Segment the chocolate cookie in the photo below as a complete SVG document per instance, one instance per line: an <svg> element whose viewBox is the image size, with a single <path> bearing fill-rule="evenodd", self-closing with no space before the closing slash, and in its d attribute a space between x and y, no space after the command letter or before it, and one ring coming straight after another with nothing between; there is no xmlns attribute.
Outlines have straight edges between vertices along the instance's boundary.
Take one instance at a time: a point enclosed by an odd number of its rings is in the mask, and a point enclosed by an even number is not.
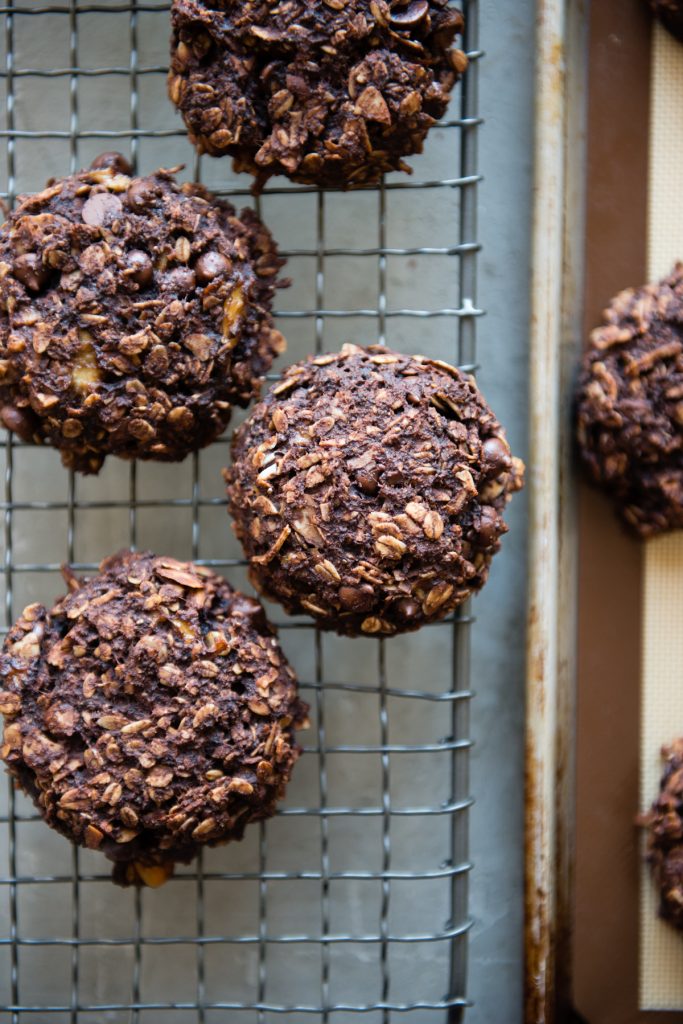
<svg viewBox="0 0 683 1024"><path fill-rule="evenodd" d="M364 349L348 344L339 354L324 355L290 367L236 433L233 448L234 464L226 474L230 509L250 564L253 583L292 613L311 613L321 626L345 634L391 634L411 630L448 614L485 583L491 560L507 528L501 516L511 493L522 487L523 464L511 456L504 432L470 377L440 361L401 355L378 345Z"/></svg>
<svg viewBox="0 0 683 1024"><path fill-rule="evenodd" d="M624 521L642 538L683 525L683 264L677 264L670 276L658 283L624 291L614 299L604 315L604 324L592 333L590 346L584 357L577 391L578 439L582 458L592 479L611 494Z"/></svg>
<svg viewBox="0 0 683 1024"><path fill-rule="evenodd" d="M172 7L173 34L168 94L183 115L190 137L201 153L233 156L236 170L256 174L258 187L273 174L285 174L294 181L341 188L378 182L385 172L409 169L401 158L421 151L428 129L445 113L452 89L467 67L467 56L452 44L465 25L461 13L442 0L327 0L323 3L291 0L275 4L262 0L205 2L201 0L174 0Z"/></svg>
<svg viewBox="0 0 683 1024"><path fill-rule="evenodd" d="M666 763L660 786L660 793L649 813L640 818L640 824L648 828L648 857L656 884L660 890L660 916L679 929L683 929L683 739L679 739L662 751Z"/></svg>
<svg viewBox="0 0 683 1024"><path fill-rule="evenodd" d="M26 440L59 447L65 466L96 474L106 455L175 461L212 441L225 429L233 404L246 405L259 393L261 378L285 343L273 326L270 310L280 260L270 234L250 209L240 215L197 185L176 185L170 171L161 170L148 177L135 178L122 155L109 153L97 159L91 169L51 183L41 194L23 197L0 231L0 419Z"/></svg>
<svg viewBox="0 0 683 1024"><path fill-rule="evenodd" d="M678 40L683 41L683 0L648 0L651 9L655 15L662 23Z"/></svg>
<svg viewBox="0 0 683 1024"><path fill-rule="evenodd" d="M1 757L23 790L32 797L46 822L75 843L104 852L114 863L114 880L120 884L160 884L172 873L174 861L188 862L201 847L241 838L247 824L272 815L299 754L292 730L304 723L307 707L297 699L296 681L259 604L237 592L210 570L169 558L123 552L104 561L97 576L82 581L66 571L69 592L50 611L38 604L27 607L7 637L0 660L0 709L6 720Z"/></svg>

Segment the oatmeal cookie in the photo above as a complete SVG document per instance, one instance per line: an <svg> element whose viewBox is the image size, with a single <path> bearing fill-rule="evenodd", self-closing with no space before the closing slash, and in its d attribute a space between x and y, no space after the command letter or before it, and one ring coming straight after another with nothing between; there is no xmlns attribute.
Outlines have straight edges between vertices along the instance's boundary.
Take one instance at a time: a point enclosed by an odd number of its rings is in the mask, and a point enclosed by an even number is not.
<svg viewBox="0 0 683 1024"><path fill-rule="evenodd" d="M592 480L606 490L614 499L621 518L636 533L644 538L683 525L683 264L676 265L671 274L660 282L619 293L604 313L604 323L594 331L582 364L577 397L578 440L581 456Z"/></svg>
<svg viewBox="0 0 683 1024"><path fill-rule="evenodd" d="M6 720L1 757L23 790L32 797L46 822L77 844L104 852L114 863L114 880L120 884L162 884L177 861L188 862L201 847L242 838L246 824L272 816L299 753L292 730L304 723L307 707L298 700L295 678L258 603L238 592L208 569L169 558L123 552L104 561L97 576L82 580L65 571L70 592L49 611L37 603L26 608L6 639L0 659L0 709Z"/></svg>
<svg viewBox="0 0 683 1024"><path fill-rule="evenodd" d="M259 393L261 378L283 347L283 337L274 329L270 309L280 260L270 234L250 209L240 215L197 185L176 184L169 170L136 179L122 155L109 153L97 159L91 169L48 184L40 194L22 197L0 232L0 420L27 441L50 444L60 450L66 467L96 474L107 454L130 458L176 461L213 440L225 429L234 403L245 407Z"/></svg>
<svg viewBox="0 0 683 1024"><path fill-rule="evenodd" d="M660 891L660 916L679 929L683 930L683 739L678 739L669 747L663 749L662 754L666 762L660 785L660 792L649 813L640 818L639 823L648 830L648 858L655 882Z"/></svg>
<svg viewBox="0 0 683 1024"><path fill-rule="evenodd" d="M421 151L428 129L445 113L452 89L467 67L467 56L452 44L465 25L461 13L443 0L288 0L274 5L266 0L216 0L173 0L172 11L173 31L168 93L184 118L191 139L201 153L233 156L236 169L257 175L257 187L274 174L285 174L294 181L341 188L378 182L385 172L409 169L401 158Z"/></svg>
<svg viewBox="0 0 683 1024"><path fill-rule="evenodd" d="M683 0L648 0L649 5L654 14L668 30L668 31L680 41L683 41Z"/></svg>
<svg viewBox="0 0 683 1024"><path fill-rule="evenodd" d="M252 580L262 593L281 602L289 613L311 613L321 626L345 634L392 634L407 631L444 617L483 585L506 526L501 515L512 493L522 487L523 464L512 456L503 430L470 377L441 361L401 355L379 345L365 349L349 344L339 353L316 357L290 367L235 434L232 467L226 473L230 510L249 561Z"/></svg>

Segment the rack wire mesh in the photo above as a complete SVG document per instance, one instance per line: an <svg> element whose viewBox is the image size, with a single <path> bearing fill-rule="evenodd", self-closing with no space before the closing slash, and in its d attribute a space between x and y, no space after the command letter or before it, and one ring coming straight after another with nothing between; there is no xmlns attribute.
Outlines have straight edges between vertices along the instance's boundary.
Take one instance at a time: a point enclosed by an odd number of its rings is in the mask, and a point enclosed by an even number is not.
<svg viewBox="0 0 683 1024"><path fill-rule="evenodd" d="M469 611L405 639L353 641L322 635L305 619L284 619L279 609L269 608L311 707L312 725L287 798L274 820L252 828L242 843L207 852L159 891L117 891L101 856L71 847L45 827L28 801L7 784L0 809L0 1021L17 1022L270 1022L284 1018L326 1021L462 1020L467 1000L469 747ZM295 286L279 300L278 323L289 338L289 358L337 347L342 340L385 341L406 351L423 351L475 369L477 252L477 1L464 3L471 68L453 100L448 119L434 129L412 180L391 174L382 186L341 196L276 180L257 203L283 245ZM0 6L3 28L0 85L5 97L0 143L5 152L4 197L11 206L18 193L42 187L45 178L84 167L101 148L120 148L141 172L186 161L188 176L249 204L249 181L231 175L226 161L196 159L165 97L168 3L45 3L17 0ZM212 566L246 588L244 563L230 534L218 472L229 456L227 437L176 468L110 462L96 480L63 472L55 453L24 445L7 435L0 443L4 475L3 592L6 629L25 602L56 597L63 560L86 572L118 546L147 547Z"/></svg>

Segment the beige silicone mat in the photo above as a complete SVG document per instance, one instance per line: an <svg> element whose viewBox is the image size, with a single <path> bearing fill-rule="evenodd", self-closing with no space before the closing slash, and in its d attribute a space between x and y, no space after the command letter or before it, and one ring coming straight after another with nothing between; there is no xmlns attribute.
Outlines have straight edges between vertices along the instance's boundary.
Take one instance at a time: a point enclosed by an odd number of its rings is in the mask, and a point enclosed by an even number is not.
<svg viewBox="0 0 683 1024"><path fill-rule="evenodd" d="M683 530L648 542L645 546L642 703L641 802L643 809L649 806L658 789L662 766L660 747L683 733ZM648 268L651 281L664 276L677 259L683 259L683 47L658 26L654 38L650 158ZM657 917L657 895L645 866L641 877L640 1009L683 1009L683 938Z"/></svg>

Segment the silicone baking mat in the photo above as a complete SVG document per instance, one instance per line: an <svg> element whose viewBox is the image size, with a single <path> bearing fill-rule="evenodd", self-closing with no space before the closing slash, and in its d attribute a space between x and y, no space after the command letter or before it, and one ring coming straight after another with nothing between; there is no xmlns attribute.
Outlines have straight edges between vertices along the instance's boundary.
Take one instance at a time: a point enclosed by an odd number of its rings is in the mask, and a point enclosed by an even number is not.
<svg viewBox="0 0 683 1024"><path fill-rule="evenodd" d="M683 536L680 531L646 542L644 558L644 595L641 770L641 808L647 808L657 793L662 770L660 748L683 733ZM651 280L660 279L683 254L683 147L683 47L658 25L653 36L653 74L651 99L648 274ZM642 1009L683 1009L683 942L680 935L657 917L657 895L646 866L642 866L641 889L640 1002Z"/></svg>

